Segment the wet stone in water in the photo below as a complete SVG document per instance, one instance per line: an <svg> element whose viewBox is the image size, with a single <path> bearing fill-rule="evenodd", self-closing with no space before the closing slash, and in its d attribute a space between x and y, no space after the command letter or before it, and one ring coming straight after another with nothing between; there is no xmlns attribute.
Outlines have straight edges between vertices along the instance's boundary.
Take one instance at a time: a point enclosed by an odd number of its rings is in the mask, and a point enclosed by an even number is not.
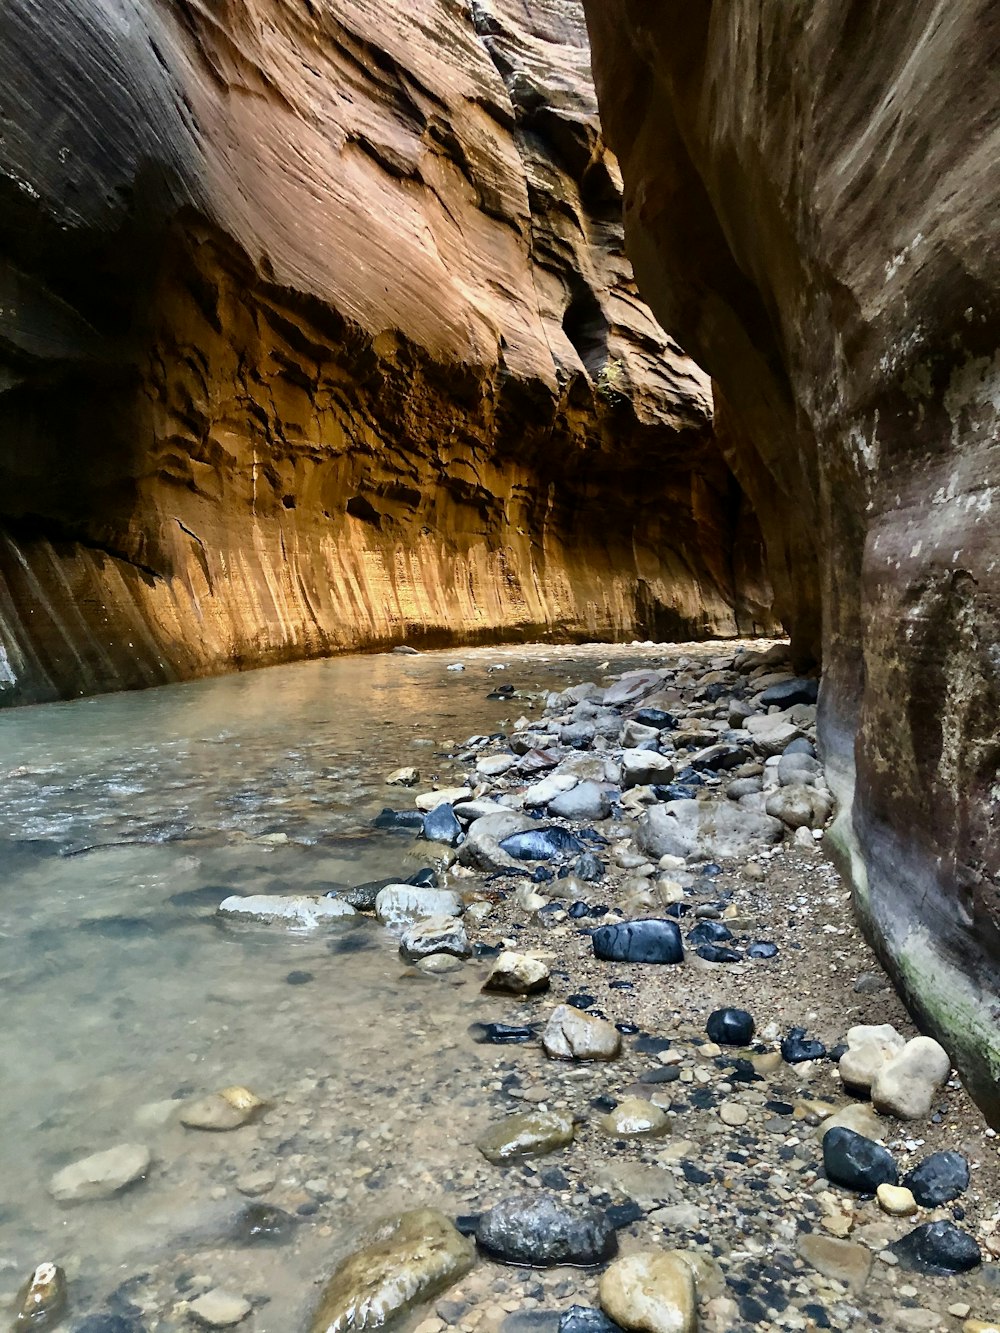
<svg viewBox="0 0 1000 1333"><path fill-rule="evenodd" d="M293 1215L273 1205L262 1203L251 1203L241 1210L236 1219L232 1231L232 1238L235 1243L244 1245L263 1244L281 1245L290 1240L298 1223Z"/></svg>
<svg viewBox="0 0 1000 1333"><path fill-rule="evenodd" d="M554 1113L526 1112L513 1115L492 1126L478 1140L476 1145L485 1158L496 1166L523 1159L545 1155L567 1145L573 1141L575 1131L572 1119Z"/></svg>
<svg viewBox="0 0 1000 1333"><path fill-rule="evenodd" d="M65 1312L67 1305L67 1289L65 1275L62 1269L49 1260L37 1266L18 1293L16 1300L16 1315L14 1328L18 1333L22 1330L53 1327Z"/></svg>
<svg viewBox="0 0 1000 1333"><path fill-rule="evenodd" d="M554 1195L538 1192L513 1197L496 1205L481 1217L476 1232L477 1243L486 1254L505 1262L535 1267L546 1267L564 1264L591 1266L604 1262L617 1252L617 1234L604 1212L586 1205L569 1205Z"/></svg>
<svg viewBox="0 0 1000 1333"><path fill-rule="evenodd" d="M938 1221L920 1225L890 1247L904 1266L924 1273L942 1275L966 1272L980 1265L982 1258L978 1244L973 1237L947 1221Z"/></svg>
<svg viewBox="0 0 1000 1333"><path fill-rule="evenodd" d="M612 1321L601 1311L593 1307L574 1305L563 1313L558 1324L558 1333L624 1333L620 1325Z"/></svg>
<svg viewBox="0 0 1000 1333"><path fill-rule="evenodd" d="M516 1025L497 1022L493 1023L474 1023L469 1026L468 1032L473 1041L479 1044L487 1044L502 1045L523 1043L533 1040L536 1034L534 1028L528 1025Z"/></svg>

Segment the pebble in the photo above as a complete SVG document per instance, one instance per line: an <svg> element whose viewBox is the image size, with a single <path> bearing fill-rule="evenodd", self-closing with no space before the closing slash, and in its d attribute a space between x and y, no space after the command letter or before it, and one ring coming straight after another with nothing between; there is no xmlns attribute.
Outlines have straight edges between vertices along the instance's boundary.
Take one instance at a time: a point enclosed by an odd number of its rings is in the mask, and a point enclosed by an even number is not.
<svg viewBox="0 0 1000 1333"><path fill-rule="evenodd" d="M548 989L550 984L549 968L537 958L511 951L504 951L497 957L482 987L483 991L526 995L539 993Z"/></svg>
<svg viewBox="0 0 1000 1333"><path fill-rule="evenodd" d="M241 1322L250 1312L252 1307L245 1298L220 1288L214 1288L190 1302L189 1309L197 1321L206 1326L216 1328L231 1327Z"/></svg>
<svg viewBox="0 0 1000 1333"><path fill-rule="evenodd" d="M694 1333L697 1328L697 1301L694 1275L684 1256L673 1251L642 1251L622 1257L612 1264L601 1278L599 1289L601 1307L609 1317L627 1330L641 1330L645 1333Z"/></svg>
<svg viewBox="0 0 1000 1333"><path fill-rule="evenodd" d="M923 1207L934 1207L958 1198L968 1187L970 1180L969 1164L965 1157L954 1151L941 1151L928 1156L904 1177L903 1183L910 1189L917 1204Z"/></svg>
<svg viewBox="0 0 1000 1333"><path fill-rule="evenodd" d="M669 1128L670 1122L662 1110L643 1097L624 1097L611 1111L600 1119L601 1129L616 1138L643 1138L661 1135Z"/></svg>
<svg viewBox="0 0 1000 1333"><path fill-rule="evenodd" d="M823 1058L826 1054L826 1047L821 1041L807 1038L804 1028L793 1027L781 1042L780 1046L782 1058L788 1063L794 1064Z"/></svg>
<svg viewBox="0 0 1000 1333"><path fill-rule="evenodd" d="M880 1184L897 1185L899 1177L897 1165L890 1152L882 1146L847 1128L835 1127L828 1130L823 1137L823 1153L824 1169L829 1180L861 1193L874 1194Z"/></svg>
<svg viewBox="0 0 1000 1333"><path fill-rule="evenodd" d="M545 1155L567 1145L573 1141L575 1130L573 1119L555 1113L527 1112L509 1116L489 1128L477 1141L476 1146L486 1159L495 1165L503 1165L513 1161Z"/></svg>
<svg viewBox="0 0 1000 1333"><path fill-rule="evenodd" d="M755 1034L755 1023L751 1014L746 1010L734 1008L725 1008L714 1011L710 1016L706 1025L706 1031L711 1040L722 1045L741 1047L749 1046Z"/></svg>
<svg viewBox="0 0 1000 1333"><path fill-rule="evenodd" d="M726 1126L737 1127L747 1124L749 1117L749 1113L746 1107L739 1102L731 1101L725 1101L719 1105L719 1117Z"/></svg>
<svg viewBox="0 0 1000 1333"><path fill-rule="evenodd" d="M904 1265L925 1273L943 1275L965 1272L979 1266L982 1260L980 1249L974 1238L944 1219L920 1225L892 1246L893 1251Z"/></svg>
<svg viewBox="0 0 1000 1333"><path fill-rule="evenodd" d="M179 1120L188 1128L217 1132L223 1132L235 1130L250 1122L267 1104L249 1090L239 1086L234 1086L182 1104Z"/></svg>
<svg viewBox="0 0 1000 1333"><path fill-rule="evenodd" d="M55 1173L49 1182L49 1193L59 1202L82 1202L109 1198L145 1177L151 1165L151 1153L145 1145L125 1143L82 1159Z"/></svg>
<svg viewBox="0 0 1000 1333"><path fill-rule="evenodd" d="M824 1276L842 1282L856 1295L863 1289L870 1275L873 1259L871 1251L862 1244L813 1232L801 1235L798 1240L798 1251L809 1264Z"/></svg>
<svg viewBox="0 0 1000 1333"><path fill-rule="evenodd" d="M584 1012L567 1005L560 1005L552 1012L542 1036L542 1043L547 1055L559 1060L592 1060L607 1061L617 1057L621 1049L621 1035L613 1025L602 1018Z"/></svg>
<svg viewBox="0 0 1000 1333"><path fill-rule="evenodd" d="M617 1252L617 1233L604 1212L591 1206L566 1204L556 1195L541 1190L504 1199L480 1217L475 1235L477 1243L485 1253L503 1262L541 1268L565 1264L590 1266L605 1262Z"/></svg>
<svg viewBox="0 0 1000 1333"><path fill-rule="evenodd" d="M917 1203L911 1190L903 1186L899 1186L883 1183L877 1187L876 1194L879 1205L884 1212L893 1217L905 1217L913 1215L917 1210Z"/></svg>

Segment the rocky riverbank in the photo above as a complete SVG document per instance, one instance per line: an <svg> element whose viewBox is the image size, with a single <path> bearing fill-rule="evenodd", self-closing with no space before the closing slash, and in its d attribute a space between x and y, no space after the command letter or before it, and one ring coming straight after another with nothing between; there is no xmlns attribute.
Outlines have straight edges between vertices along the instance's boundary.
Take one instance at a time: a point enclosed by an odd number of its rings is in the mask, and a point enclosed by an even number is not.
<svg viewBox="0 0 1000 1333"><path fill-rule="evenodd" d="M414 763L385 769L385 810L370 833L399 863L397 876L317 890L299 881L273 893L228 893L219 929L277 950L289 929L328 948L326 971L355 955L377 962L398 946L397 975L411 983L408 1031L357 1031L348 1079L325 1078L322 1032L312 1067L288 1088L201 1087L145 1109L143 1143L103 1155L115 1190L208 1190L219 1215L75 1325L83 1333L235 1326L261 1333L370 1327L400 1309L402 1326L428 1333L576 1333L843 1329L984 1330L1000 1304L996 1142L936 1044L919 1036L856 929L845 890L823 847L832 805L813 746L815 682L791 675L781 645L644 648L639 669L610 676L594 652L588 679L554 675L498 652L481 736L419 738ZM52 1188L85 1191L65 1207L96 1208L93 1159L69 1164ZM287 975L297 997L325 980L314 963ZM291 1305L274 1299L286 1271L310 1271ZM280 831L261 836L279 855ZM423 1049L439 1053L430 1077ZM195 1152L200 1175L182 1175Z"/></svg>

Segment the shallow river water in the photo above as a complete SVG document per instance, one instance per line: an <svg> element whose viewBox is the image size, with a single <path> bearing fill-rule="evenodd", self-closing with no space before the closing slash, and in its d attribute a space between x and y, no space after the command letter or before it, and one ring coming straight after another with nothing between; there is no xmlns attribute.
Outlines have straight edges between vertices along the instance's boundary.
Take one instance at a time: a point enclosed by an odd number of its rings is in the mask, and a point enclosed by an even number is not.
<svg viewBox="0 0 1000 1333"><path fill-rule="evenodd" d="M471 734L489 731L526 710L526 703L485 700L497 683L542 691L643 663L651 648L518 648L333 659L171 687L0 713L0 884L0 980L5 1008L0 1033L4 1118L0 1147L0 1296L10 1298L35 1263L54 1258L69 1273L73 1326L93 1312L119 1316L94 1330L187 1328L181 1300L219 1283L253 1300L255 1333L293 1333L306 1325L319 1288L362 1225L397 1207L429 1204L460 1213L466 1203L451 1170L487 1119L486 1079L497 1050L470 1044L468 1022L494 1015L473 967L443 981L403 968L392 937L365 918L309 935L220 925L214 910L230 892L314 892L420 868L429 850L409 833L375 832L370 821L385 804L408 805L411 793L384 785L384 775L403 763L421 768L421 789L465 771L447 757ZM126 1141L145 1144L154 1158L148 1179L107 1201L59 1205L46 1192L50 1176L68 1162ZM225 1135L185 1129L175 1119L178 1100L242 1083L273 1104L260 1121ZM272 1241L249 1234L245 1210L258 1197L295 1218Z"/></svg>

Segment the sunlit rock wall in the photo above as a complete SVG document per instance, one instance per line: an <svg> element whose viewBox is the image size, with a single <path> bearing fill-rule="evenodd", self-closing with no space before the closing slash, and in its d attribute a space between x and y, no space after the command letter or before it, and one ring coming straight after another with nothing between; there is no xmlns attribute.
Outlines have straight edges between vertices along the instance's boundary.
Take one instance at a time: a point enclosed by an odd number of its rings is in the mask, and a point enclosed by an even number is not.
<svg viewBox="0 0 1000 1333"><path fill-rule="evenodd" d="M1000 838L998 760L1000 753L1000 534L996 507L1000 483L1000 233L995 219L1000 173L996 61L1000 45L1000 8L986 0L936 2L736 0L726 4L587 0L603 122L625 176L628 243L643 296L721 388L720 440L757 508L769 550L777 605L788 618L800 657L823 651L820 735L843 808L837 828L865 921L914 1007L943 1038L993 1115L1000 1118Z"/></svg>
<svg viewBox="0 0 1000 1333"><path fill-rule="evenodd" d="M622 245L619 169L601 142L582 12L576 3L323 0L6 0L0 17L0 702L19 702L157 682L347 648L529 636L700 635L774 626L754 515L712 438L710 383L655 322L637 295Z"/></svg>

